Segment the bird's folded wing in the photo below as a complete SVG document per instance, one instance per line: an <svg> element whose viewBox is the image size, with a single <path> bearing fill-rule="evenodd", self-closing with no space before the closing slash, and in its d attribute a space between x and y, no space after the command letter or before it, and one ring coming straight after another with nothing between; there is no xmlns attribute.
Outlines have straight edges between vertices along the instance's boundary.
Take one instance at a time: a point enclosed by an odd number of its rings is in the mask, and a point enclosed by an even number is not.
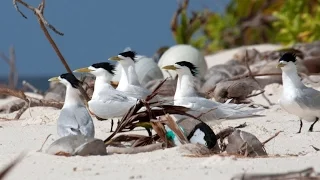
<svg viewBox="0 0 320 180"><path fill-rule="evenodd" d="M78 134L79 130L79 125L77 121L74 113L73 110L67 109L68 108L63 108L60 113L60 115L57 122L58 124L58 131L66 135L70 134L68 133L74 134ZM73 133L70 132L72 131Z"/></svg>
<svg viewBox="0 0 320 180"><path fill-rule="evenodd" d="M80 130L82 134L87 135L92 134L94 131L93 122L91 117L86 107L82 106L80 107L79 107L74 110L74 114L77 121L79 125Z"/></svg>
<svg viewBox="0 0 320 180"><path fill-rule="evenodd" d="M99 93L99 100L103 101L107 103L107 102L111 102L111 103L116 101L121 102L131 101L135 101L135 98L129 97L124 93L120 91L116 90L106 89L105 90Z"/></svg>
<svg viewBox="0 0 320 180"><path fill-rule="evenodd" d="M198 97L186 97L178 100L179 104L197 111L201 111L201 112L210 110L217 107L219 105L215 102L204 98Z"/></svg>
<svg viewBox="0 0 320 180"><path fill-rule="evenodd" d="M307 88L309 87L302 89L302 91L300 95L295 99L300 106L309 108L311 110L316 110L320 112L320 92L312 88Z"/></svg>

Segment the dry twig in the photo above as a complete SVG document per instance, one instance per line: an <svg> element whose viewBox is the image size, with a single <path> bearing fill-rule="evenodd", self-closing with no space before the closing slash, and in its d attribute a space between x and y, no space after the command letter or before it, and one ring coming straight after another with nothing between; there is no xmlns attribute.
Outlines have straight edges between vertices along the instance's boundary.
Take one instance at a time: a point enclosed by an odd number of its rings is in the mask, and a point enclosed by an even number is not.
<svg viewBox="0 0 320 180"><path fill-rule="evenodd" d="M286 173L268 174L246 174L246 173L239 175L237 175L230 179L235 180L272 180L270 179L277 180L283 179L298 180L313 180L320 179L320 178L319 174L315 173L314 169L312 168L308 168L300 171L295 171Z"/></svg>
<svg viewBox="0 0 320 180"><path fill-rule="evenodd" d="M6 167L0 172L0 180L4 179L4 178L13 168L15 166L24 158L25 154L26 153L23 153L21 154Z"/></svg>
<svg viewBox="0 0 320 180"><path fill-rule="evenodd" d="M25 18L27 18L20 10L17 4L18 3L22 4L24 6L30 10L33 11L35 15L36 15L41 28L49 42L52 46L56 53L60 59L65 68L66 68L67 72L72 73L72 71L69 66L56 44L49 33L46 27L50 28L53 31L57 34L62 36L64 34L57 30L53 25L49 24L47 20L44 17L43 12L44 14L45 4L45 0L42 0L42 1L37 8L33 7L21 0L13 0L13 4L17 11ZM83 96L88 102L89 98L84 89L80 86L79 89Z"/></svg>
<svg viewBox="0 0 320 180"><path fill-rule="evenodd" d="M263 98L267 101L270 106L272 105L271 101L266 97L264 93L264 89L262 88L260 84L255 78L252 74L252 72L249 66L248 61L248 52L246 49L245 62L245 63L249 73L249 77L251 77L258 85L260 90L261 90Z"/></svg>
<svg viewBox="0 0 320 180"><path fill-rule="evenodd" d="M18 81L18 73L16 67L15 61L16 61L15 51L13 46L11 47L10 48L10 54L9 59L4 53L0 53L0 57L9 65L10 69L8 79L9 87L13 89L15 89L17 85Z"/></svg>
<svg viewBox="0 0 320 180"><path fill-rule="evenodd" d="M261 143L264 145L270 141L271 140L278 136L281 132L284 132L282 131L277 131L279 132L275 133L275 135L274 135L263 142Z"/></svg>

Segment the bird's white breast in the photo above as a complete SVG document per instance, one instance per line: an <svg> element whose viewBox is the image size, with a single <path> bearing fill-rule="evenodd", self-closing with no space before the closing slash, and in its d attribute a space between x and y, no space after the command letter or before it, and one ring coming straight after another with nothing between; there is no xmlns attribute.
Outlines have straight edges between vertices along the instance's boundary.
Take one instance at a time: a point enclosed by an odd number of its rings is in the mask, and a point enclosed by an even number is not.
<svg viewBox="0 0 320 180"><path fill-rule="evenodd" d="M279 102L281 107L286 111L303 119L309 121L314 121L316 117L312 111L308 111L310 110L304 108L297 103L296 99L299 98L300 93L298 92L294 92L296 93L284 93L281 98Z"/></svg>

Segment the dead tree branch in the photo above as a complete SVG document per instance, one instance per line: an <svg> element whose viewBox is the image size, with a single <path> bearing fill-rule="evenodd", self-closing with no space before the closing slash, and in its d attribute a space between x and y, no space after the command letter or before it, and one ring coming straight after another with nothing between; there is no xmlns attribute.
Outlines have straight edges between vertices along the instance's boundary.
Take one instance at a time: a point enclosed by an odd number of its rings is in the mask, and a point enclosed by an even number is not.
<svg viewBox="0 0 320 180"><path fill-rule="evenodd" d="M295 171L286 173L268 174L243 174L237 175L230 179L235 180L249 180L274 179L283 179L300 180L304 180L319 179L320 177L320 175L319 174L315 172L313 168L309 168L298 171Z"/></svg>
<svg viewBox="0 0 320 180"><path fill-rule="evenodd" d="M156 144L145 145L147 146L132 147L124 148L120 147L116 147L108 146L107 149L107 154L135 154L145 152L149 152L161 149L164 149L165 145L164 143L154 143Z"/></svg>
<svg viewBox="0 0 320 180"><path fill-rule="evenodd" d="M18 75L15 62L16 60L14 47L12 45L10 48L10 55L8 58L4 53L0 53L0 57L8 64L10 69L9 71L8 82L8 86L13 89L15 89L17 87L18 79Z"/></svg>
<svg viewBox="0 0 320 180"><path fill-rule="evenodd" d="M53 107L61 109L63 105L63 103L55 101L51 101L40 99L29 97L26 96L23 91L10 89L11 88L0 87L0 94L3 94L16 97L21 99L25 101L25 104L20 105L22 106L18 113L16 114L15 119L19 119L24 112L25 112L28 107L42 106L49 107Z"/></svg>
<svg viewBox="0 0 320 180"><path fill-rule="evenodd" d="M265 96L264 91L264 90L260 84L255 78L253 75L253 74L248 63L248 52L246 49L245 62L246 66L248 70L249 76L251 78L257 83L259 88L263 93L261 93L263 97L268 103L271 107L272 104L271 101Z"/></svg>
<svg viewBox="0 0 320 180"><path fill-rule="evenodd" d="M43 15L45 7L45 0L41 0L43 1L39 4L38 8L33 7L21 0L13 0L13 4L17 11L25 18L27 18L20 10L17 5L18 2L30 10L34 12L34 13L37 17L40 26L49 42L52 46L56 53L60 59L65 68L66 68L67 72L72 73L72 71L69 66L56 44L49 33L46 27L47 27L53 31L57 34L63 36L64 34L57 30L53 25L49 24L47 20L45 19ZM79 89L86 100L87 102L89 99L89 98L84 89L80 86L80 88Z"/></svg>

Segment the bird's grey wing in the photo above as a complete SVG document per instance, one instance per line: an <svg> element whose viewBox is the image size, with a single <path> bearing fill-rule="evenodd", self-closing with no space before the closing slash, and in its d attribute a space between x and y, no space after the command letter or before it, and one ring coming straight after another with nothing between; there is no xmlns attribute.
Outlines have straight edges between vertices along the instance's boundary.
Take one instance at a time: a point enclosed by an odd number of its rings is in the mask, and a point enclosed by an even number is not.
<svg viewBox="0 0 320 180"><path fill-rule="evenodd" d="M312 110L320 110L320 92L312 88L306 87L307 88L303 88L301 94L295 99L300 106L306 107Z"/></svg>
<svg viewBox="0 0 320 180"><path fill-rule="evenodd" d="M134 98L143 99L147 97L147 96L151 94L151 91L141 86L130 85L129 84L124 92L127 96L136 97Z"/></svg>
<svg viewBox="0 0 320 180"><path fill-rule="evenodd" d="M93 99L88 102L90 110L98 116L102 118L106 118L121 117L125 113L129 110L128 109L136 103L136 98L126 96L123 92L115 90L110 90L104 92L100 94L99 93L99 98L95 99Z"/></svg>
<svg viewBox="0 0 320 180"><path fill-rule="evenodd" d="M79 126L79 131L80 129L81 134L86 135L84 136L94 137L95 132L94 127L93 121L87 109L83 106L80 106L76 108L75 107L74 112L75 118Z"/></svg>
<svg viewBox="0 0 320 180"><path fill-rule="evenodd" d="M68 108L63 108L61 111L58 119L57 122L58 133L60 137L71 135L76 135L81 134L80 130L79 129L79 125L73 112L73 111Z"/></svg>

